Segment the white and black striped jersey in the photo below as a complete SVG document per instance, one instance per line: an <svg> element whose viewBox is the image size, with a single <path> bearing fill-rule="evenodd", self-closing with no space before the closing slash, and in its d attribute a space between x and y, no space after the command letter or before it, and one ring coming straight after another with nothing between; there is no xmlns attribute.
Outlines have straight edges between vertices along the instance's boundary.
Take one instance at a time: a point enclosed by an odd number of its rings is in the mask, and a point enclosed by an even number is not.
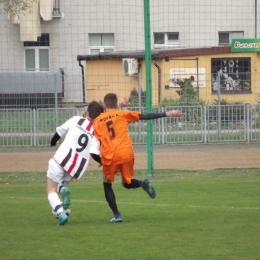
<svg viewBox="0 0 260 260"><path fill-rule="evenodd" d="M62 125L56 128L56 131L60 137L66 137L56 152L54 156L55 161L69 174L75 179L79 179L84 173L88 165L90 157L90 153L93 153L99 155L99 149L100 145L99 141L95 138L93 138L93 123L86 118L78 116L74 116Z"/></svg>

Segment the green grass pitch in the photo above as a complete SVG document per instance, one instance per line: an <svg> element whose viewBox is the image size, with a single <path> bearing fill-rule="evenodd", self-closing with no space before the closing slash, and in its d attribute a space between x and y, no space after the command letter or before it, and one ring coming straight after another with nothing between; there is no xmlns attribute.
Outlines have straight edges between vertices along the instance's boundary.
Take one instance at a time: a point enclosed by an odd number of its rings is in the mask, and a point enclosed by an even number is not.
<svg viewBox="0 0 260 260"><path fill-rule="evenodd" d="M186 260L221 260L260 259L260 169L230 169L230 170L194 171L156 170L155 178L150 180L156 190L157 194L156 199L152 199L141 189L127 190L122 187L118 178L113 185L117 199L118 205L123 217L123 223L107 223L112 216L103 194L102 180L100 172L86 173L83 180L73 181L70 185L72 198L71 215L68 223L64 226L57 226L57 220L52 216L45 192L45 173L0 173L0 260L33 259L54 260L58 259L91 260L147 260L167 260L171 259ZM137 171L136 176L141 178L145 176L145 171Z"/></svg>

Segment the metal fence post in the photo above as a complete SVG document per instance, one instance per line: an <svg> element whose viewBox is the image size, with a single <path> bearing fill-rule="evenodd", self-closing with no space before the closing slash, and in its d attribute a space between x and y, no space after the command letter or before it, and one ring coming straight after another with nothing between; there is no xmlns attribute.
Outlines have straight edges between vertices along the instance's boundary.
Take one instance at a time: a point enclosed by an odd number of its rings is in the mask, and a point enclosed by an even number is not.
<svg viewBox="0 0 260 260"><path fill-rule="evenodd" d="M58 125L58 98L57 83L57 76L55 73L54 78L55 76L54 81L54 86L55 90L54 88L55 102L55 127L59 126Z"/></svg>
<svg viewBox="0 0 260 260"><path fill-rule="evenodd" d="M218 70L217 78L218 94L218 137L220 137L221 133L221 103L220 98L221 100L220 96L221 92L220 80L220 76L222 72L222 70L220 70L219 72Z"/></svg>
<svg viewBox="0 0 260 260"><path fill-rule="evenodd" d="M246 139L249 144L250 141L250 121L251 123L250 116L250 106L248 105L246 105L246 109L247 117L246 125L247 139Z"/></svg>
<svg viewBox="0 0 260 260"><path fill-rule="evenodd" d="M201 122L204 122L204 143L207 143L207 119L206 106L203 106L203 121Z"/></svg>
<svg viewBox="0 0 260 260"><path fill-rule="evenodd" d="M162 144L165 144L165 120L163 116L162 118L162 128L161 126L162 135L161 133L162 139ZM162 106L161 110L162 108L161 112L164 112L164 108Z"/></svg>
<svg viewBox="0 0 260 260"><path fill-rule="evenodd" d="M36 120L37 121L36 115L36 111L37 110L33 109L33 146L37 146L37 138L36 140L37 132L37 124Z"/></svg>

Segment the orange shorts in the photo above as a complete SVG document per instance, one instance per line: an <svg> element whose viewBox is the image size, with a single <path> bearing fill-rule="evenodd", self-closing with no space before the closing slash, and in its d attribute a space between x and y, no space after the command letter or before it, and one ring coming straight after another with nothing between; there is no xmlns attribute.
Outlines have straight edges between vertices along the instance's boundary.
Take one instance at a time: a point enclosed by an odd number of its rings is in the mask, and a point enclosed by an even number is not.
<svg viewBox="0 0 260 260"><path fill-rule="evenodd" d="M134 159L131 159L131 160L121 164L113 165L115 164L107 165L103 165L103 172L107 178L108 179L112 182L114 181L114 175L120 172L123 179L125 183L130 184L133 177L134 171L133 166L134 168Z"/></svg>

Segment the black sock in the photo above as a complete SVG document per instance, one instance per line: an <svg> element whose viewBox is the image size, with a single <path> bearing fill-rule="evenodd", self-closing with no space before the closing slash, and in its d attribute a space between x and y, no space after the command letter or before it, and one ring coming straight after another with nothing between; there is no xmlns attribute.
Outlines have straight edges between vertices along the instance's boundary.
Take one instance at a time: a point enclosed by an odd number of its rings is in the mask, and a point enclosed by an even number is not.
<svg viewBox="0 0 260 260"><path fill-rule="evenodd" d="M130 184L126 184L125 182L124 186L125 188L130 189L132 188L133 189L141 187L142 181L134 179L131 179L131 183Z"/></svg>
<svg viewBox="0 0 260 260"><path fill-rule="evenodd" d="M119 213L117 206L114 192L112 188L112 183L105 183L103 182L105 196L107 203L108 201L109 206L113 212L114 214Z"/></svg>

